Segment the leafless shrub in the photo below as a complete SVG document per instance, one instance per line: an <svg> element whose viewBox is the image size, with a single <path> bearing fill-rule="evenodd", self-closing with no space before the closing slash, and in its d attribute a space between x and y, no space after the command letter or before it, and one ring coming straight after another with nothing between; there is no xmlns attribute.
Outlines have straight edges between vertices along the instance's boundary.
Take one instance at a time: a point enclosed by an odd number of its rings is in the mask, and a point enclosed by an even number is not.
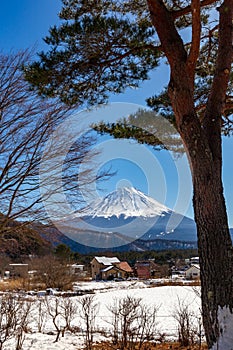
<svg viewBox="0 0 233 350"><path fill-rule="evenodd" d="M84 334L85 342L85 346L86 350L91 350L93 347L93 338L95 330L95 322L98 309L98 305L95 301L93 295L87 295L80 299L79 301L80 307L81 305L80 312L80 316L82 320L83 318L85 328L83 334Z"/></svg>
<svg viewBox="0 0 233 350"><path fill-rule="evenodd" d="M142 298L135 298L127 295L124 299L115 299L113 306L108 307L112 314L112 322L111 324L113 332L112 333L112 340L113 344L117 345L121 349L142 349L144 343L154 339L156 332L157 323L156 322L156 318L158 307L150 307L142 302Z"/></svg>
<svg viewBox="0 0 233 350"><path fill-rule="evenodd" d="M138 332L135 338L135 341L138 342L138 349L142 349L143 345L145 342L154 340L157 333L158 332L157 327L157 321L156 319L159 306L153 306L145 305L145 304L141 302L140 304L140 308L139 313L137 320L138 328L137 326Z"/></svg>
<svg viewBox="0 0 233 350"><path fill-rule="evenodd" d="M70 298L64 298L61 307L61 313L63 318L65 322L65 329L70 331L72 332L76 332L77 328L72 327L71 323L72 323L78 312L78 307L76 302Z"/></svg>
<svg viewBox="0 0 233 350"><path fill-rule="evenodd" d="M44 301L43 299L39 298L36 304L36 308L37 312L36 316L36 320L38 331L38 332L42 333L44 329L44 327L46 320L47 316L47 312Z"/></svg>
<svg viewBox="0 0 233 350"><path fill-rule="evenodd" d="M113 342L121 347L119 349L125 349L130 342L132 342L134 336L135 336L137 329L137 325L135 321L137 320L140 306L141 298L135 298L128 296L124 297L126 298L120 299L115 299L113 306L109 307L109 309L113 316Z"/></svg>
<svg viewBox="0 0 233 350"><path fill-rule="evenodd" d="M31 301L23 300L24 301L20 300L18 302L19 306L18 313L18 322L16 330L16 350L21 350L25 339L25 334L29 332L29 328L30 318L32 310L32 305L33 305Z"/></svg>
<svg viewBox="0 0 233 350"><path fill-rule="evenodd" d="M178 301L178 305L175 309L173 315L174 319L175 319L178 325L178 340L181 346L186 346L193 345L198 339L198 335L199 333L197 320L198 322L198 317L194 312L190 310L190 308L188 304L184 302L181 302L179 298Z"/></svg>
<svg viewBox="0 0 233 350"><path fill-rule="evenodd" d="M61 298L57 297L54 298L46 297L45 296L44 301L47 311L48 314L51 318L57 334L56 333L56 338L54 342L58 342L60 335L63 330L64 327L61 327L60 323L62 310L61 309L61 305L62 301Z"/></svg>
<svg viewBox="0 0 233 350"><path fill-rule="evenodd" d="M14 336L18 323L17 315L19 310L19 305L15 298L14 298L12 294L6 294L8 295L3 295L0 299L0 349L3 349L3 346L6 341L14 337Z"/></svg>
<svg viewBox="0 0 233 350"><path fill-rule="evenodd" d="M32 304L30 301L24 300L14 295L9 293L4 295L0 299L0 349L3 349L4 343L13 338L17 339L16 340L16 350L22 349L22 346L25 339L25 333L27 333L29 329L28 327L30 320L30 316L32 308Z"/></svg>

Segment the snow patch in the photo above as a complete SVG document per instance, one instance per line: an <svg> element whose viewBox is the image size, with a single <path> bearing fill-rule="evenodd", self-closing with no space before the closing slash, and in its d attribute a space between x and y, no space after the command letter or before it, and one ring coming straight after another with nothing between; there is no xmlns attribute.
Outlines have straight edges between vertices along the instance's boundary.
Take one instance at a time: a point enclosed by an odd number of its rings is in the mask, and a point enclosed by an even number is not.
<svg viewBox="0 0 233 350"><path fill-rule="evenodd" d="M104 256L100 257L96 256L95 258L99 263L107 266L111 265L115 263L120 263L120 260L116 257L106 257Z"/></svg>
<svg viewBox="0 0 233 350"><path fill-rule="evenodd" d="M217 343L215 343L211 349L212 350L233 350L233 314L228 307L225 306L224 308L219 307L218 312L218 320L221 334L219 339Z"/></svg>
<svg viewBox="0 0 233 350"><path fill-rule="evenodd" d="M164 216L163 212L170 212L171 210L151 197L146 195L140 191L132 187L124 187L110 193L102 199L92 202L89 206L85 208L79 213L76 215L82 216L103 217L107 218L113 216L119 217L123 214L125 218L132 217L138 217L140 216L145 217Z"/></svg>

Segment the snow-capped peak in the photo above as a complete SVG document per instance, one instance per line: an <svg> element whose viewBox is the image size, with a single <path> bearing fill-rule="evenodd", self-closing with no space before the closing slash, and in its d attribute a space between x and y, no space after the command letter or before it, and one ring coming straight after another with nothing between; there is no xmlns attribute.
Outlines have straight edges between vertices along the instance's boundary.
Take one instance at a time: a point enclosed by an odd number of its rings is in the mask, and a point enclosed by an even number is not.
<svg viewBox="0 0 233 350"><path fill-rule="evenodd" d="M151 197L146 195L140 191L132 187L122 187L110 193L102 199L94 201L87 207L82 210L81 215L85 216L100 217L109 217L114 216L118 217L122 214L125 218L130 217L151 217L161 215L165 212L171 212L168 208Z"/></svg>

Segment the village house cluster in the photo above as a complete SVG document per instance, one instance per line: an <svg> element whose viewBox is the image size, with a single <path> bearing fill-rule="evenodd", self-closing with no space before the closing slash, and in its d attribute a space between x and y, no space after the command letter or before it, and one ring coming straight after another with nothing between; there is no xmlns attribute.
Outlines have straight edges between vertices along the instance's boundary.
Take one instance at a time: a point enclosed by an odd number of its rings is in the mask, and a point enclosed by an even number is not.
<svg viewBox="0 0 233 350"><path fill-rule="evenodd" d="M127 261L121 261L116 257L95 256L91 262L91 274L92 280L123 280L136 277L136 278L143 279L170 277L174 279L180 278L178 279L199 280L200 278L200 274L199 257L193 257L184 261L183 265L169 267L169 265L164 265L156 264L152 259L137 261L132 268Z"/></svg>
<svg viewBox="0 0 233 350"><path fill-rule="evenodd" d="M117 281L135 278L146 280L147 279L166 278L168 277L174 280L180 279L193 280L200 280L200 274L199 257L193 257L189 259L173 261L171 261L166 264L156 264L153 259L141 260L136 261L132 267L127 261L121 261L116 257L96 256L90 261L90 266L86 266L82 264L71 264L66 266L67 272L78 279L88 279L90 278L97 281L104 280L104 281L113 280ZM20 277L22 278L33 277L37 271L31 270L30 271L28 263L9 263L1 274L1 278L16 278Z"/></svg>

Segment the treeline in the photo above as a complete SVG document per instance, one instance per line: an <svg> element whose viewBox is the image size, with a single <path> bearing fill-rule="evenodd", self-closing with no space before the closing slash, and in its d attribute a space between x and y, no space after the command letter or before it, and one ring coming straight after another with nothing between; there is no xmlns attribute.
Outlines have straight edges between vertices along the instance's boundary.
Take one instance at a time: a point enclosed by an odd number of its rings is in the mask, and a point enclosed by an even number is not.
<svg viewBox="0 0 233 350"><path fill-rule="evenodd" d="M198 249L176 250L152 251L144 251L114 252L110 251L106 252L102 252L89 254L84 254L73 252L69 247L64 244L59 244L54 250L54 255L63 260L75 261L85 265L85 266L89 266L91 260L96 256L105 256L110 257L114 256L118 257L118 259L122 261L127 261L132 267L137 261L153 259L155 263L162 264L168 264L169 262L173 263L179 259L181 260L193 257L198 255Z"/></svg>
<svg viewBox="0 0 233 350"><path fill-rule="evenodd" d="M108 252L92 254L88 254L82 255L78 253L73 253L73 256L79 260L79 262L85 264L85 265L90 263L94 256L100 256L104 255L109 257L114 256L118 257L122 261L127 261L130 265L134 265L136 261L140 260L144 260L153 259L156 263L161 264L166 264L170 262L176 261L178 259L186 259L194 256L198 256L198 249L189 249L187 250L176 250L154 251L146 251L140 252L136 251L122 252L112 253L114 252Z"/></svg>

